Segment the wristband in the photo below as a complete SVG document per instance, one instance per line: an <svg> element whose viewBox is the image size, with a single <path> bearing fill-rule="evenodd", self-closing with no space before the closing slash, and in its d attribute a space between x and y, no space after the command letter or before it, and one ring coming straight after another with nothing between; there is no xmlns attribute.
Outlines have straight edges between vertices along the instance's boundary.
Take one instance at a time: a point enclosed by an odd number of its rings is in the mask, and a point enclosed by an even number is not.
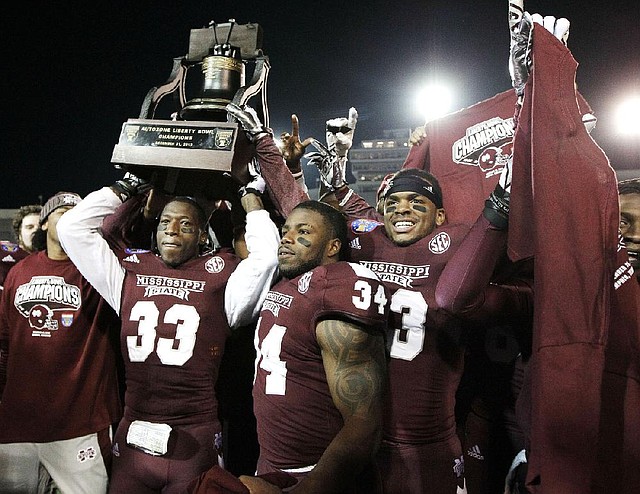
<svg viewBox="0 0 640 494"><path fill-rule="evenodd" d="M262 192L255 188L247 186L243 186L239 188L238 193L239 198L242 198L248 194L254 194L260 197L262 196Z"/></svg>

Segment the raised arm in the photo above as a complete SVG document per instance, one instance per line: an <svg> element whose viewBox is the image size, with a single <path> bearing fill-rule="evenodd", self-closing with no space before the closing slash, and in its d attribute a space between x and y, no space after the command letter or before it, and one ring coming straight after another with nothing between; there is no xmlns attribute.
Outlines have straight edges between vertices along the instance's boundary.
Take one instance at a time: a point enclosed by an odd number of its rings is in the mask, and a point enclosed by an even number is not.
<svg viewBox="0 0 640 494"><path fill-rule="evenodd" d="M246 222L244 238L248 252L248 256L240 262L228 280L225 292L225 311L229 325L233 328L245 325L256 319L266 296L276 276L277 270L277 252L280 240L278 229L263 206L261 195L265 189L265 181L254 168L250 167L250 172L253 178L252 182L241 188L241 203L246 212Z"/></svg>
<svg viewBox="0 0 640 494"><path fill-rule="evenodd" d="M57 225L57 229L60 242L64 250L80 272L119 315L120 309L120 297L124 276L124 272L117 257L111 249L108 243L101 235L100 231L104 218L114 212L123 202L110 187L105 187L88 195L75 207L63 215Z"/></svg>
<svg viewBox="0 0 640 494"><path fill-rule="evenodd" d="M234 104L228 104L227 111L240 123L248 138L255 144L257 157L260 165L260 172L266 183L268 194L278 212L285 218L297 204L309 198L304 187L300 185L292 173L286 165L284 158L273 140L271 129L265 128L260 121L252 108L246 106L240 107Z"/></svg>
<svg viewBox="0 0 640 494"><path fill-rule="evenodd" d="M435 295L438 306L451 314L468 320L481 321L491 320L497 323L530 317L532 313L533 294L531 280L517 278L496 284L491 283L492 277L499 261L505 259L507 232L493 225L482 215L476 222L445 267L438 280Z"/></svg>
<svg viewBox="0 0 640 494"><path fill-rule="evenodd" d="M506 258L507 233L509 218L511 190L512 160L509 159L502 170L500 178L493 191L485 202L485 208L445 267L438 280L435 295L438 306L449 313L469 319L482 321L490 319L497 323L503 320L511 320L515 317L527 317L532 315L532 294L530 284L520 281L515 281L511 284L498 285L490 283L499 261Z"/></svg>
<svg viewBox="0 0 640 494"><path fill-rule="evenodd" d="M316 336L322 350L322 357L329 387L334 403L342 415L344 422L342 429L330 443L312 472L300 482L292 492L317 493L334 493L343 492L346 485L353 482L356 477L368 463L372 461L381 440L383 397L385 391L386 373L384 338L382 332L370 333L359 326L342 320L323 320L316 326Z"/></svg>
<svg viewBox="0 0 640 494"><path fill-rule="evenodd" d="M299 121L297 115L291 114L291 124L292 128L291 133L285 132L281 134L279 147L288 169L292 174L303 191L308 194L308 188L305 182L301 164L301 159L304 155L307 147L313 140L313 138L306 138L301 142L299 132Z"/></svg>
<svg viewBox="0 0 640 494"><path fill-rule="evenodd" d="M144 249L150 249L152 236L156 225L156 220L155 216L149 219L142 213L146 208L148 196L141 194L127 201L117 208L115 212L105 217L100 230L102 236L108 241L112 248L117 249L123 249L127 247L134 247Z"/></svg>
<svg viewBox="0 0 640 494"><path fill-rule="evenodd" d="M341 211L347 216L352 219L365 218L382 221L383 217L377 209L368 203L358 194L352 189L346 185L333 192L336 201Z"/></svg>
<svg viewBox="0 0 640 494"><path fill-rule="evenodd" d="M314 138L310 144L317 150L306 155L309 160L309 164L317 166L320 176L321 185L320 192L320 200L329 204L340 210L351 218L363 218L380 219L381 216L377 213L375 208L370 205L349 187L346 180L346 168L348 160L348 152L352 146L358 115L356 109L352 107L349 111L348 117L339 117L326 120L326 146Z"/></svg>

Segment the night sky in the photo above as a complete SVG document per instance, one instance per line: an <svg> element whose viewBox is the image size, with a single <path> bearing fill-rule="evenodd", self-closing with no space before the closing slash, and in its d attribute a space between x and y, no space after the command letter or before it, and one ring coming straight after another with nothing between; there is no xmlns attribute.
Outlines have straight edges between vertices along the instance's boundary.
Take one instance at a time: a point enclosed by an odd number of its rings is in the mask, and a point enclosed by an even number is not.
<svg viewBox="0 0 640 494"><path fill-rule="evenodd" d="M23 204L40 202L59 190L71 190L84 195L122 176L109 160L124 121L138 116L146 91L167 81L174 58L187 55L190 29L206 27L211 20L221 23L233 18L239 23L260 23L264 32L263 49L271 63L268 91L271 124L277 135L289 128L290 114L295 113L300 117L302 137L323 137L325 119L346 114L350 106L356 106L360 115L355 140L378 137L382 129L411 128L423 124L413 102L421 84L436 80L448 81L455 96L452 112L511 88L506 64L509 42L506 19L507 0L369 1L172 1L120 0L107 2L17 2L2 20L3 77L2 134L2 190L0 208L16 208ZM593 135L617 169L640 168L640 138L620 135L612 122L616 104L629 94L640 95L640 1L623 0L615 2L533 1L524 4L527 11L568 17L571 21L569 45L579 65L577 76L578 87L598 116L598 125Z"/></svg>

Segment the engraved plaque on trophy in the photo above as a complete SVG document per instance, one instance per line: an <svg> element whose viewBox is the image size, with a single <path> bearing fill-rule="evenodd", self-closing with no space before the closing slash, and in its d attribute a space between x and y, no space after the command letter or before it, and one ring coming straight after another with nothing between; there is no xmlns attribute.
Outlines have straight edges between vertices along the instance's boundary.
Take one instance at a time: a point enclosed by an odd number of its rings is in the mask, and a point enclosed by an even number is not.
<svg viewBox="0 0 640 494"><path fill-rule="evenodd" d="M226 112L225 107L231 101L239 105L246 104L250 98L261 94L260 104L256 109L261 115L264 124L268 126L268 110L266 102L266 81L270 66L267 58L261 52L262 30L258 24L239 25L232 20L223 24L212 23L208 28L191 30L189 54L175 59L171 75L165 84L151 89L143 102L139 118L127 120L123 125L118 143L114 147L111 161L116 166L148 180L168 194L193 195L205 189L208 196L229 191L248 181L246 166L255 151L240 127ZM169 102L168 117L159 118L161 104ZM252 79L245 84L245 68L253 64ZM190 91L195 84L196 90Z"/></svg>

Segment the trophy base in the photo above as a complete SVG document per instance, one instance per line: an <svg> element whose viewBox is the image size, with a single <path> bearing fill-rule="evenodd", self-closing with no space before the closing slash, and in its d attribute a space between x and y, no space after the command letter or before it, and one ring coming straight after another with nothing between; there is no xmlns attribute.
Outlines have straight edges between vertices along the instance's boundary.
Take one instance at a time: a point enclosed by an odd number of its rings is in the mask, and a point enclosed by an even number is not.
<svg viewBox="0 0 640 494"><path fill-rule="evenodd" d="M164 192L173 195L196 195L203 194L208 197L225 198L235 193L240 185L249 182L247 166L253 155L253 148L235 122L150 120L140 119L130 119L123 124L118 144L114 148L111 161L118 168L123 169L150 181Z"/></svg>

